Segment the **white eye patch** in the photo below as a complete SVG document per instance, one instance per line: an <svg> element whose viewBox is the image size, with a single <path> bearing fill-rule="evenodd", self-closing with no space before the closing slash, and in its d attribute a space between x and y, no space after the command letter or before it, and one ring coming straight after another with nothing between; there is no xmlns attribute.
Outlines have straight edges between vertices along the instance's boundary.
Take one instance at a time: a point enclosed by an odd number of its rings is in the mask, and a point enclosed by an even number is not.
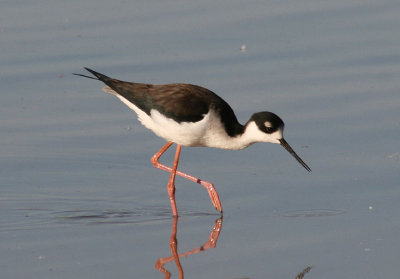
<svg viewBox="0 0 400 279"><path fill-rule="evenodd" d="M265 122L264 123L265 127L269 128L273 127L272 126L271 122L267 121Z"/></svg>

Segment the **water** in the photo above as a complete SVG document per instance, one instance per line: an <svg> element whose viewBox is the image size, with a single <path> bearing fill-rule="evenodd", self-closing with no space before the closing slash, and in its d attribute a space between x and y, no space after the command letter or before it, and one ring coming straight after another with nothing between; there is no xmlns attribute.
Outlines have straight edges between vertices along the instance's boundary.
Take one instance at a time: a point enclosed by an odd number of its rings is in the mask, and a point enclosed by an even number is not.
<svg viewBox="0 0 400 279"><path fill-rule="evenodd" d="M3 278L164 278L165 274L154 267L159 258L166 260L164 268L172 273L171 278L179 278L179 271L171 256L170 238L176 231L178 253L193 252L179 260L186 278L293 278L308 266L313 267L303 278L397 278L400 273L398 265L400 232L399 210L400 130L400 30L400 7L396 1L200 1L118 1L43 1L28 2L22 1L2 1L0 15L0 107L0 192L1 269ZM182 216L176 224L171 216L166 190L167 174L152 167L148 159L165 143L139 124L134 114L115 98L102 92L100 83L71 75L72 72L84 73L84 66L121 79L155 83L187 82L202 85L214 91L231 104L242 123L255 111L272 110L286 121L285 138L313 170L309 175L281 146L270 144L257 144L245 150L235 152L200 148L183 148L180 168L215 183L221 198L225 214L215 247L195 254L209 239L219 215L215 212L203 187L177 178L177 207ZM173 151L163 157L164 162L171 162Z"/></svg>

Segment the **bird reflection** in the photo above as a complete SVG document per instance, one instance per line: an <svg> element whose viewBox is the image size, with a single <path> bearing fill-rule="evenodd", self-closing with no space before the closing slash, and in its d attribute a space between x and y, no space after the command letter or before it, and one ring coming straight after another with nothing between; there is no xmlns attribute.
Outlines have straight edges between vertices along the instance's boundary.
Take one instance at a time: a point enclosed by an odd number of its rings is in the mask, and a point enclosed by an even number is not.
<svg viewBox="0 0 400 279"><path fill-rule="evenodd" d="M178 253L177 229L178 217L174 215L172 226L171 234L169 244L170 244L171 256L158 259L155 265L155 268L164 274L164 278L167 279L171 278L171 274L168 270L164 268L164 265L172 261L174 261L177 267L179 274L179 278L182 279L184 278L184 274L183 269L180 262L180 258L184 257L204 251L215 247L222 228L222 217L218 218L215 222L210 234L209 238L203 245L199 247L183 253Z"/></svg>

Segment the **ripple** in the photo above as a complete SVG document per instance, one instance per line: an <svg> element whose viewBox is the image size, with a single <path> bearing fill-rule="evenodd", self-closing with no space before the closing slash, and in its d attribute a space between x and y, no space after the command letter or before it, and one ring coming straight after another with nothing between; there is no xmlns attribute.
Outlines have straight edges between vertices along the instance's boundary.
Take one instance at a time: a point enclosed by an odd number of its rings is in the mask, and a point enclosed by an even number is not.
<svg viewBox="0 0 400 279"><path fill-rule="evenodd" d="M109 201L94 199L79 199L38 197L32 198L24 198L16 197L2 201L3 211L5 217L0 225L0 231L33 230L47 228L54 228L72 225L133 224L146 224L166 221L172 219L171 207L147 206L129 208L131 202L115 201ZM213 216L217 214L212 213L183 209L179 209L180 217L188 217Z"/></svg>
<svg viewBox="0 0 400 279"><path fill-rule="evenodd" d="M108 209L104 210L86 209L82 209L63 211L55 212L52 214L59 222L70 223L102 224L126 224L155 222L165 220L170 220L172 217L171 208L155 207L145 207L147 208L123 209ZM203 212L199 212L187 210L180 210L179 212L181 217L188 216L196 217L197 216L213 216L214 214Z"/></svg>
<svg viewBox="0 0 400 279"><path fill-rule="evenodd" d="M76 223L87 224L122 224L145 223L169 219L171 214L167 208L154 208L148 209L141 208L137 209L106 209L102 210L96 209L78 209L54 212L52 214L53 218L55 218L57 222L68 224Z"/></svg>

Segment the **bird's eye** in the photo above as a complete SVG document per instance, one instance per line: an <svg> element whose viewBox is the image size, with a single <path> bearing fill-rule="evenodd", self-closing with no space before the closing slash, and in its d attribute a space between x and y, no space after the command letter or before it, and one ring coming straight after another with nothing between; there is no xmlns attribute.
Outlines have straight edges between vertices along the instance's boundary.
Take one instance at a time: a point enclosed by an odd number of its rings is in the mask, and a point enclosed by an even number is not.
<svg viewBox="0 0 400 279"><path fill-rule="evenodd" d="M267 121L265 123L264 121L265 132L267 133L271 133L275 130L272 128L272 126L271 122Z"/></svg>
<svg viewBox="0 0 400 279"><path fill-rule="evenodd" d="M270 134L270 133L274 132L273 131L272 127L265 127L265 131Z"/></svg>

